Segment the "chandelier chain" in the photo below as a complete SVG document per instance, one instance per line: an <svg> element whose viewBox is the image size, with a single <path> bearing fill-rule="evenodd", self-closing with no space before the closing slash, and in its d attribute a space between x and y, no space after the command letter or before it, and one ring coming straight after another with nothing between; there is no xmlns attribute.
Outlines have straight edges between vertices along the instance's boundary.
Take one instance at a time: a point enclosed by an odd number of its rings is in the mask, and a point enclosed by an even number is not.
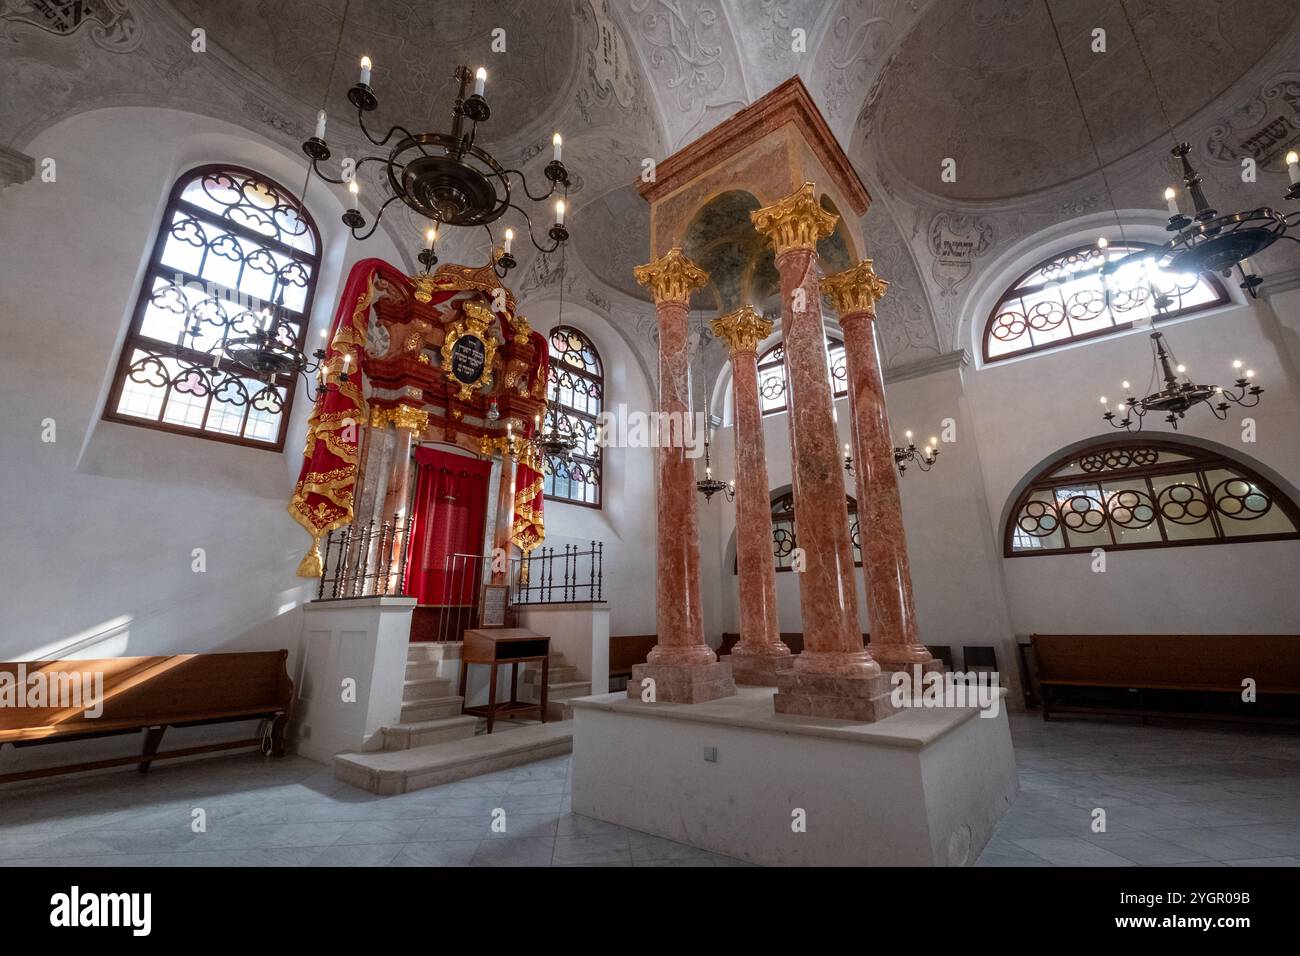
<svg viewBox="0 0 1300 956"><path fill-rule="evenodd" d="M1099 149L1081 97L1051 5L1049 0L1043 0L1062 60L1095 160L1122 240L1126 238L1124 228Z"/></svg>

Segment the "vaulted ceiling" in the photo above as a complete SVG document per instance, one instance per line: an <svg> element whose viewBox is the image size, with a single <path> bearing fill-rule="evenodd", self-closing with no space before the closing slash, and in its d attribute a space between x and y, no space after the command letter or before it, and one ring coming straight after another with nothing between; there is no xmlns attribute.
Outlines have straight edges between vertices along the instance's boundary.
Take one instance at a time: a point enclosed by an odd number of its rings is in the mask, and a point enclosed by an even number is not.
<svg viewBox="0 0 1300 956"><path fill-rule="evenodd" d="M507 164L540 174L553 128L565 132L565 160L574 173L569 261L573 293L626 329L645 329L646 305L630 271L649 256L648 210L633 188L644 159L668 156L796 72L805 82L876 199L863 225L872 255L892 286L879 311L888 363L903 365L960 348L962 294L997 249L1049 224L1117 205L1158 210L1168 144L1164 113L1210 167L1227 202L1242 194L1235 164L1258 147L1257 130L1280 120L1300 136L1300 41L1295 0L1050 0L1108 179L1103 182L1042 0L302 0L96 0L82 3L0 4L0 142L19 151L45 127L81 111L116 105L168 106L235 122L296 154L323 102L336 157L363 149L345 94L363 52L375 59L373 84L382 101L375 126L444 124L450 111L454 65L487 66L493 115L479 139ZM541 295L555 288L555 265L524 259L516 276L518 289ZM483 233L457 230L443 257L480 262L487 250ZM413 258L423 224L404 213L385 220L392 236ZM948 233L977 237L966 262L949 263L933 238ZM698 236L718 261L752 269L752 257L725 255L718 237ZM1124 16L1127 9L1159 88L1153 91ZM1284 182L1271 151L1262 161L1262 182ZM956 158L956 182L943 181L940 163ZM195 29L205 30L206 53L191 50ZM1105 30L1106 52L1092 52L1096 29Z"/></svg>

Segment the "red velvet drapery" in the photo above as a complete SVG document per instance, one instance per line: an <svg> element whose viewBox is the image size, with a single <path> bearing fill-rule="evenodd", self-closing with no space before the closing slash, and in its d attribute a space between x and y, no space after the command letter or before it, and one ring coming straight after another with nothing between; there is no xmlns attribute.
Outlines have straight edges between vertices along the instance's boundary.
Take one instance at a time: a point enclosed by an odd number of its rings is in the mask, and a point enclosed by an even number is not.
<svg viewBox="0 0 1300 956"><path fill-rule="evenodd" d="M419 470L412 515L413 521L406 593L413 595L421 605L470 605L476 603L481 579L481 562L449 559L452 554L479 555L483 550L485 518L491 462L422 447L417 449L415 457Z"/></svg>

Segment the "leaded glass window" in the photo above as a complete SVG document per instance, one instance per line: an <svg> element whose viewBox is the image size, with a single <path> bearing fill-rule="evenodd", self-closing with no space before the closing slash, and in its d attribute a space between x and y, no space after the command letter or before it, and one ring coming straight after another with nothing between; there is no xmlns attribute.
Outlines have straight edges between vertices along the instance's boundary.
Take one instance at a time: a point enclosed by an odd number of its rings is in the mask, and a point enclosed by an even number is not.
<svg viewBox="0 0 1300 956"><path fill-rule="evenodd" d="M792 492L787 491L772 498L771 505L773 555L776 571L792 571L794 552L798 546L796 534L794 505ZM854 498L846 495L850 539L852 547L855 566L861 566L862 562L857 506ZM733 565L733 574L738 570Z"/></svg>
<svg viewBox="0 0 1300 956"><path fill-rule="evenodd" d="M544 494L548 498L595 507L601 507L602 473L601 449L597 441L597 421L603 407L603 366L595 346L585 334L571 326L557 326L549 336L550 369L548 383L548 409L545 427L572 436L577 443L568 460L552 459L544 480Z"/></svg>
<svg viewBox="0 0 1300 956"><path fill-rule="evenodd" d="M1103 265L1153 247L1138 243L1113 243L1104 250L1095 245L1072 249L1032 267L1004 293L986 323L983 347L985 362L993 362L1128 328L1136 322L1173 317L1221 305L1230 301L1222 284L1214 276L1171 273L1158 268L1153 257L1133 257L1109 275L1102 276Z"/></svg>
<svg viewBox="0 0 1300 956"><path fill-rule="evenodd" d="M763 415L773 414L786 410L786 381L782 345L778 342L759 357L758 372L760 403ZM837 397L846 395L848 390L844 343L831 338L827 342L828 351L827 356L832 382L833 395Z"/></svg>
<svg viewBox="0 0 1300 956"><path fill-rule="evenodd" d="M233 166L203 166L181 177L172 190L119 362L104 417L113 420L277 450L282 448L295 386L294 375L285 375L266 382L224 355L226 343L251 336L256 327L265 327L276 303L284 306L273 332L280 344L302 350L320 262L320 235L310 217L287 189L259 173Z"/></svg>
<svg viewBox="0 0 1300 956"><path fill-rule="evenodd" d="M1107 550L1281 539L1300 537L1300 513L1289 499L1245 465L1190 445L1160 440L1135 439L1094 445L1051 465L1032 480L1019 497L1005 531L1005 555L1089 552L1098 546Z"/></svg>

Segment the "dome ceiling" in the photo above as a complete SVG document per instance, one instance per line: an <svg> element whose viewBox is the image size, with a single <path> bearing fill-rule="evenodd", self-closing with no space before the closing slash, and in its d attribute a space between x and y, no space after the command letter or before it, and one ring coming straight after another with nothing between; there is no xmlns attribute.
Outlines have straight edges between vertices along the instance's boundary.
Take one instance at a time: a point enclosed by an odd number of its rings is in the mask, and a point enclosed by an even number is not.
<svg viewBox="0 0 1300 956"><path fill-rule="evenodd" d="M933 6L909 32L884 74L863 119L867 137L892 173L923 192L954 200L979 201L1024 196L1067 183L1096 170L1096 161L1042 0L950 0ZM1233 0L1128 0L1128 9L1172 122L1176 126L1231 87L1292 25L1300 11L1294 0L1255 0L1246 7ZM1166 135L1160 108L1118 0L1053 1L1052 7L1103 162L1109 164ZM941 163L947 156L956 160L956 183L941 182ZM1093 30L1105 29L1106 53L1092 53Z"/></svg>
<svg viewBox="0 0 1300 956"><path fill-rule="evenodd" d="M340 44L339 31L345 0L227 0L222 5L222 21L239 28L216 29L211 3L203 0L172 0L173 6L193 24L208 26L212 41L279 92L315 107L320 103L329 79L337 43L340 51L329 97L329 122L355 128L355 110L346 99L346 90L357 82L360 56L368 55L374 63L371 85L381 104L371 118L374 133L381 137L391 125L448 127L456 89L452 74L458 64L488 69L488 97L493 113L480 132L490 145L555 116L557 103L577 63L574 21L556 17L550 4L517 0L489 3L441 1L415 3L398 0L370 0L350 4ZM492 30L505 28L506 52L492 53Z"/></svg>

